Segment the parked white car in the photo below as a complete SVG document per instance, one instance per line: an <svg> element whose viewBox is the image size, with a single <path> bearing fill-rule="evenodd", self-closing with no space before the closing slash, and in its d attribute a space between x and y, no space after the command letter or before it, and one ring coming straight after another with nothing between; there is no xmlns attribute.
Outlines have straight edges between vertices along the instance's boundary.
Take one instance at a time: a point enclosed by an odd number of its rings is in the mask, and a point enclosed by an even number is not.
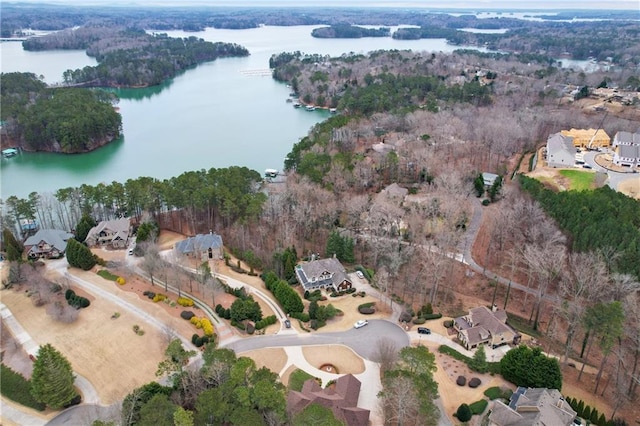
<svg viewBox="0 0 640 426"><path fill-rule="evenodd" d="M361 328L369 324L367 320L358 320L358 321L354 323L354 328L357 329Z"/></svg>
<svg viewBox="0 0 640 426"><path fill-rule="evenodd" d="M356 274L358 278L363 279L364 279L364 274L360 271L356 271Z"/></svg>

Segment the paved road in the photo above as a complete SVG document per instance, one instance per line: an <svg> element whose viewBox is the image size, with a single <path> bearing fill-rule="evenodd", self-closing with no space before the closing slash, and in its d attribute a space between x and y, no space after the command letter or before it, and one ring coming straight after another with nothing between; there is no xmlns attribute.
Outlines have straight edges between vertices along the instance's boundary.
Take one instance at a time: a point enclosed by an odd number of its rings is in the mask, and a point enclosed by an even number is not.
<svg viewBox="0 0 640 426"><path fill-rule="evenodd" d="M231 349L237 352L241 352L269 347L302 346L337 344L342 344L348 346L365 359L374 360L377 347L376 343L382 338L390 340L398 350L411 344L407 333L398 326L386 320L370 320L368 325L359 329L351 329L343 332L323 333L311 333L295 335L288 334L284 335L257 336L253 338L243 339L228 343L224 342L219 346Z"/></svg>

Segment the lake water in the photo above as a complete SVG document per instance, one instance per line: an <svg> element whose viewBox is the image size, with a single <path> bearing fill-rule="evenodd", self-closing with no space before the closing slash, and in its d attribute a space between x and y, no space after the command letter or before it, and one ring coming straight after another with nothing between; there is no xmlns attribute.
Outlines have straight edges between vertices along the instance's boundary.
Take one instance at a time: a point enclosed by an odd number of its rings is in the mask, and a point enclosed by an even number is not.
<svg viewBox="0 0 640 426"><path fill-rule="evenodd" d="M281 169L286 155L300 138L306 135L312 126L328 117L328 111L318 110L311 112L294 108L286 102L290 89L265 74L270 56L285 51L299 51L337 56L348 52L363 53L380 49L410 49L418 51L450 52L460 47L448 45L444 39L396 40L388 38L336 39L317 39L310 36L313 26L263 27L245 30L222 30L210 29L197 33L175 31L167 32L171 36L197 36L206 40L238 43L248 48L252 56L244 58L227 58L200 65L187 71L161 86L144 89L119 90L119 109L123 120L123 138L88 154L67 155L47 153L23 153L14 158L1 160L1 198L13 195L24 197L34 191L42 193L85 183L92 185L146 176L162 179L178 175L186 171L226 167L234 165L249 167L262 173L267 168ZM95 60L78 51L25 52L17 41L0 43L1 72L23 71L42 75L47 83L60 82L64 71L95 64Z"/></svg>

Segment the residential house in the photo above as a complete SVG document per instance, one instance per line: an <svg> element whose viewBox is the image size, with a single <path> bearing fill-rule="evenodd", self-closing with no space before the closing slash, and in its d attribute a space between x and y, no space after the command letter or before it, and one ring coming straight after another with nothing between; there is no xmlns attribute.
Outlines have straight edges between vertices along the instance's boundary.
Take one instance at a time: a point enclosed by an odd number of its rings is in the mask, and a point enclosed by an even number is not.
<svg viewBox="0 0 640 426"><path fill-rule="evenodd" d="M573 167L575 163L577 150L574 145L573 138L570 136L566 136L561 133L556 133L548 137L546 148L547 162L549 167Z"/></svg>
<svg viewBox="0 0 640 426"><path fill-rule="evenodd" d="M516 331L506 324L507 316L506 311L498 309L494 304L492 309L482 306L471 309L467 315L456 318L453 325L458 334L458 339L464 347L468 350L475 348L482 344L487 344L494 348L505 344L518 343L521 337Z"/></svg>
<svg viewBox="0 0 640 426"><path fill-rule="evenodd" d="M562 130L560 133L564 136L568 136L573 138L574 147L591 148L608 148L611 144L611 139L603 129L576 129L572 128L571 130Z"/></svg>
<svg viewBox="0 0 640 426"><path fill-rule="evenodd" d="M196 258L206 262L209 259L223 259L223 242L220 235L211 232L208 234L199 234L181 241L175 244L174 248L178 253Z"/></svg>
<svg viewBox="0 0 640 426"><path fill-rule="evenodd" d="M289 414L293 416L303 410L311 404L317 404L332 410L335 418L343 422L348 426L368 426L369 422L370 411L362 408L357 407L361 387L361 383L356 377L351 374L347 374L337 379L334 386L322 389L314 379L310 379L304 382L303 387L301 392L290 390L287 396L287 410Z"/></svg>
<svg viewBox="0 0 640 426"><path fill-rule="evenodd" d="M577 414L564 399L561 393L555 389L518 387L516 391L512 396L508 405L499 400L494 400L494 406L489 416L489 426L535 426L542 425L565 426L571 425Z"/></svg>
<svg viewBox="0 0 640 426"><path fill-rule="evenodd" d="M32 259L43 258L47 259L54 258L61 258L65 253L68 239L74 238L73 234L65 231L53 229L41 229L36 232L35 235L29 237L25 242L25 248L28 257Z"/></svg>
<svg viewBox="0 0 640 426"><path fill-rule="evenodd" d="M130 233L130 220L127 218L122 218L108 221L102 221L96 226L92 228L87 235L85 242L89 247L101 246L105 246L116 249L127 247Z"/></svg>
<svg viewBox="0 0 640 426"><path fill-rule="evenodd" d="M635 133L620 131L614 136L613 144L614 150L613 163L619 166L634 168L640 168L640 130Z"/></svg>
<svg viewBox="0 0 640 426"><path fill-rule="evenodd" d="M347 274L344 268L336 257L314 260L297 265L295 269L297 279L305 290L312 290L320 288L331 289L335 291L343 291L352 287L352 283Z"/></svg>
<svg viewBox="0 0 640 426"><path fill-rule="evenodd" d="M23 237L29 235L33 235L39 228L39 226L37 220L33 219L20 219L19 222L20 229L22 233Z"/></svg>

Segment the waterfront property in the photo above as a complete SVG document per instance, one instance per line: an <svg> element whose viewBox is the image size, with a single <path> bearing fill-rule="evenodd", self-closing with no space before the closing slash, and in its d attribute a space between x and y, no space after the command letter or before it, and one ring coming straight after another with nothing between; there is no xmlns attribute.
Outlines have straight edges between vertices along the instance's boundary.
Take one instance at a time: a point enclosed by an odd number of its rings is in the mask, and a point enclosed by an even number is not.
<svg viewBox="0 0 640 426"><path fill-rule="evenodd" d="M352 288L352 283L341 263L334 257L330 258L314 260L297 265L295 269L297 279L306 291L321 288L329 289L335 291L342 291Z"/></svg>
<svg viewBox="0 0 640 426"><path fill-rule="evenodd" d="M107 246L116 249L127 248L130 230L130 220L127 218L115 219L117 220L102 221L96 226L91 228L84 242L90 247L101 246Z"/></svg>
<svg viewBox="0 0 640 426"><path fill-rule="evenodd" d="M18 154L18 150L13 148L7 148L9 149L2 150L2 157L5 158L10 158L15 156Z"/></svg>
<svg viewBox="0 0 640 426"><path fill-rule="evenodd" d="M619 166L634 168L640 168L640 130L635 133L620 131L614 136L613 144L614 150L613 163Z"/></svg>
<svg viewBox="0 0 640 426"><path fill-rule="evenodd" d="M25 251L30 259L44 258L46 259L59 258L63 256L65 252L68 240L75 237L74 235L65 231L53 229L41 229L34 235L29 237L25 242Z"/></svg>
<svg viewBox="0 0 640 426"><path fill-rule="evenodd" d="M507 316L506 311L498 309L494 304L492 309L482 306L471 309L467 315L456 318L453 325L458 334L458 339L464 347L468 350L476 348L482 344L487 344L494 348L505 344L518 343L521 337L516 331L506 324Z"/></svg>
<svg viewBox="0 0 640 426"><path fill-rule="evenodd" d="M223 244L221 236L211 232L208 234L199 234L176 243L174 249L177 253L205 261L209 259L223 259Z"/></svg>

